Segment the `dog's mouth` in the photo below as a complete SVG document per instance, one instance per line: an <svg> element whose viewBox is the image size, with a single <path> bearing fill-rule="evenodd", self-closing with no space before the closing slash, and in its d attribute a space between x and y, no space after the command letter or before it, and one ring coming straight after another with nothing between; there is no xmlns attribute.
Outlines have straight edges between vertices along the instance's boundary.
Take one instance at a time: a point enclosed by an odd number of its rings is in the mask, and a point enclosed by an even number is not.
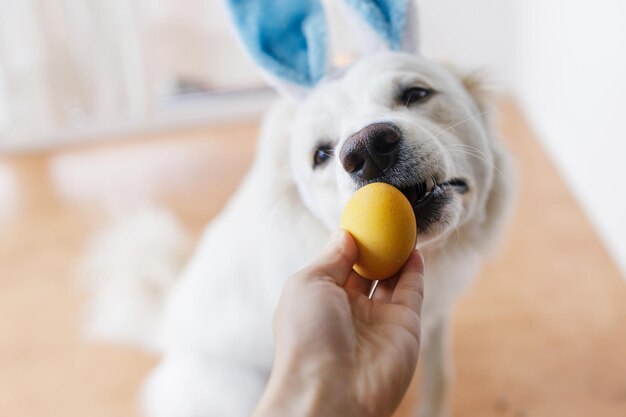
<svg viewBox="0 0 626 417"><path fill-rule="evenodd" d="M432 224L438 223L442 216L442 212L447 203L453 198L453 193L464 194L469 191L469 185L463 178L453 178L443 182L437 182L433 180L421 182L407 187L402 187L398 189L405 195L413 208L415 214L418 231L422 233L426 233Z"/></svg>
<svg viewBox="0 0 626 417"><path fill-rule="evenodd" d="M413 207L416 210L423 206L427 205L431 200L449 189L451 189L461 194L464 194L470 191L466 181L460 178L454 178L444 182L438 183L434 181L426 182L426 181L418 183L408 187L403 187L399 189L407 198Z"/></svg>

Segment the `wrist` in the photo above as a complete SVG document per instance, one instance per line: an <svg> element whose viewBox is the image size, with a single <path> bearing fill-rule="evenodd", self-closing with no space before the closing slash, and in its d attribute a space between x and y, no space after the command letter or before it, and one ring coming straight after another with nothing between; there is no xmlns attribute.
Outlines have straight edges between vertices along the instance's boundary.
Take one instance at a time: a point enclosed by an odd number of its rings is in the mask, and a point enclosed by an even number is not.
<svg viewBox="0 0 626 417"><path fill-rule="evenodd" d="M251 417L271 417L312 416L324 415L322 409L324 394L323 388L316 384L297 380L293 378L279 378L272 376L261 399Z"/></svg>
<svg viewBox="0 0 626 417"><path fill-rule="evenodd" d="M344 417L363 416L367 415L353 400L346 386L342 384L342 378L338 377L336 371L326 372L318 370L306 372L306 366L303 362L296 366L279 365L274 367L264 394L254 411L251 417L285 417L300 416L315 417L319 416L330 417Z"/></svg>

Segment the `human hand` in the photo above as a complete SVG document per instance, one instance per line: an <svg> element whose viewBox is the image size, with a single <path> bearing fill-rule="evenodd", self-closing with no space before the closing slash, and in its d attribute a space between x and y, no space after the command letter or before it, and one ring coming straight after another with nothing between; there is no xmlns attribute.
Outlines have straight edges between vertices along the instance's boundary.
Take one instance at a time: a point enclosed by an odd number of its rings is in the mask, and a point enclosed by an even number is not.
<svg viewBox="0 0 626 417"><path fill-rule="evenodd" d="M380 281L372 299L367 298L372 282L361 277L352 270L357 254L357 247L351 236L343 231L337 231L333 236L321 256L308 267L295 275L287 282L275 314L274 325L276 348L273 370L266 390L253 415L257 417L270 416L318 415L327 417L338 416L390 416L399 404L411 381L417 362L420 343L420 315L423 293L423 257L415 250L401 271L394 277Z"/></svg>

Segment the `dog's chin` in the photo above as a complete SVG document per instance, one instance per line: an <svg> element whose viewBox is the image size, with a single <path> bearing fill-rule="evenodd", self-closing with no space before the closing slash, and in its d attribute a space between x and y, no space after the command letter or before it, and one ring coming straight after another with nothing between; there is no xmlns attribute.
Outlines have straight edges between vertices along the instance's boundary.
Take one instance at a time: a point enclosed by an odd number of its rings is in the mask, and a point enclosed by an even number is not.
<svg viewBox="0 0 626 417"><path fill-rule="evenodd" d="M433 240L443 235L450 229L454 227L459 218L460 210L459 196L468 192L469 188L467 182L460 178L454 178L443 182L428 181L422 182L418 182L409 186L400 187L400 189L412 205L416 219L418 235L418 241L422 242Z"/></svg>

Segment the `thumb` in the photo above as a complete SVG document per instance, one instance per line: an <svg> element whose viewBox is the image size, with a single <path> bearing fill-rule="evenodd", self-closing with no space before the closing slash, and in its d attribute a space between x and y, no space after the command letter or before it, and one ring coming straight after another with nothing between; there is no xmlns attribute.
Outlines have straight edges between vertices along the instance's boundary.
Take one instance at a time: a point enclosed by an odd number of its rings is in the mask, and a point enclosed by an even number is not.
<svg viewBox="0 0 626 417"><path fill-rule="evenodd" d="M339 229L334 232L323 251L311 265L309 270L316 276L326 276L330 278L342 287L350 273L357 258L358 252L357 246L351 235L346 231Z"/></svg>

